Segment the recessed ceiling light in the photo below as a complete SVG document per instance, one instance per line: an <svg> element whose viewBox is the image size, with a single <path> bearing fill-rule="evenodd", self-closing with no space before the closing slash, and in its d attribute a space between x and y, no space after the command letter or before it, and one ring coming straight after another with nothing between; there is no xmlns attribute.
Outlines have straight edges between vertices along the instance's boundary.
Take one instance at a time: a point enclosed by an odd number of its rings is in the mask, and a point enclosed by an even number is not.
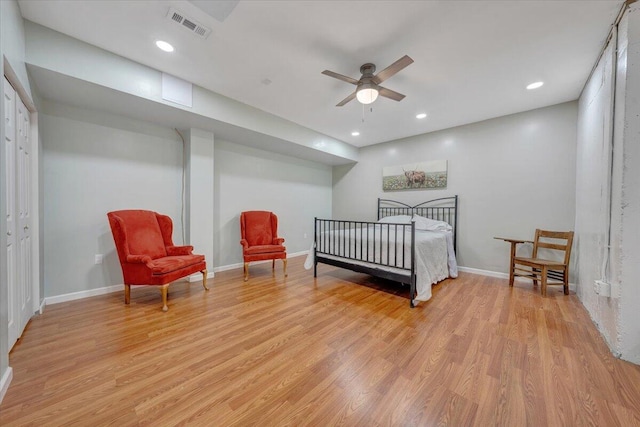
<svg viewBox="0 0 640 427"><path fill-rule="evenodd" d="M528 90L536 89L542 86L543 86L544 83L542 81L538 81L530 84L526 87Z"/></svg>
<svg viewBox="0 0 640 427"><path fill-rule="evenodd" d="M353 136L358 136L361 134L357 131L354 131L350 134Z"/></svg>
<svg viewBox="0 0 640 427"><path fill-rule="evenodd" d="M416 115L417 120L418 119L422 119L427 117L427 114L425 113L420 113Z"/></svg>
<svg viewBox="0 0 640 427"><path fill-rule="evenodd" d="M174 51L174 47L170 44L164 41L160 40L159 40L157 41L156 42L156 46L162 50L166 52L170 52Z"/></svg>

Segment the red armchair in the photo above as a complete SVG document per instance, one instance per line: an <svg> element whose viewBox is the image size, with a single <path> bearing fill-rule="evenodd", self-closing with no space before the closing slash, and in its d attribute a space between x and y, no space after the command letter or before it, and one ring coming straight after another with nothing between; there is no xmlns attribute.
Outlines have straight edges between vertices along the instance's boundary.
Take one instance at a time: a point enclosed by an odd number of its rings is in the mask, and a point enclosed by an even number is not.
<svg viewBox="0 0 640 427"><path fill-rule="evenodd" d="M107 213L123 273L125 290L125 304L130 304L130 285L156 285L161 287L163 306L163 311L168 311L167 300L168 286L172 282L196 272L201 272L203 276L203 287L208 290L206 283L207 276L206 263L203 255L192 254L193 246L174 246L172 239L173 226L171 218L152 211L140 210L122 210Z"/></svg>
<svg viewBox="0 0 640 427"><path fill-rule="evenodd" d="M240 242L243 248L244 268L244 281L247 281L249 276L248 266L250 262L265 260L272 260L272 269L275 269L275 259L283 259L284 273L285 277L287 276L286 269L287 264L286 253L286 249L283 245L285 239L277 237L277 230L278 220L276 215L268 211L247 211L241 213L240 218L241 239Z"/></svg>

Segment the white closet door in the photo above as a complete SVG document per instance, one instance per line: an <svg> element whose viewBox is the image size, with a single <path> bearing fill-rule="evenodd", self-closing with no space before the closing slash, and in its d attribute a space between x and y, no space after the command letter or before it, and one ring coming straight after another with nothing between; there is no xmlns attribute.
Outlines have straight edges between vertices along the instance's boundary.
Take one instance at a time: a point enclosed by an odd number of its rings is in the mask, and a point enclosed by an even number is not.
<svg viewBox="0 0 640 427"><path fill-rule="evenodd" d="M6 182L6 197L5 204L6 208L7 258L8 304L8 346L10 350L19 337L18 326L20 322L17 317L18 313L16 309L17 293L16 279L17 261L16 237L17 223L15 215L16 207L15 201L16 153L16 97L16 93L5 77L3 96L5 118L5 132L4 139Z"/></svg>
<svg viewBox="0 0 640 427"><path fill-rule="evenodd" d="M17 262L18 269L17 292L18 299L16 308L20 309L19 314L18 334L21 335L33 313L32 247L33 238L31 238L32 220L31 202L32 198L31 189L31 166L30 113L19 97L16 101L16 121L17 149L16 153L17 171L16 195L17 205L17 243L19 250Z"/></svg>
<svg viewBox="0 0 640 427"><path fill-rule="evenodd" d="M21 335L34 312L32 266L32 251L33 241L31 233L32 223L31 196L31 168L30 113L5 77L3 91L5 107L5 127L6 197L7 255L8 305L8 344L10 350Z"/></svg>

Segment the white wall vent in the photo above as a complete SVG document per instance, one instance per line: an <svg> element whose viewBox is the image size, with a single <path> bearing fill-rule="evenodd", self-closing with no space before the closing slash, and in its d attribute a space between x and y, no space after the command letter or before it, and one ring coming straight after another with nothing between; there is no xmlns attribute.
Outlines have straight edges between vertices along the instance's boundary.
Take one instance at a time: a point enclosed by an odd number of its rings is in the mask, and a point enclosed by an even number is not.
<svg viewBox="0 0 640 427"><path fill-rule="evenodd" d="M208 37L212 30L206 27L195 20L187 17L181 12L172 7L170 7L167 14L167 18L180 25L184 28L188 30L205 39Z"/></svg>

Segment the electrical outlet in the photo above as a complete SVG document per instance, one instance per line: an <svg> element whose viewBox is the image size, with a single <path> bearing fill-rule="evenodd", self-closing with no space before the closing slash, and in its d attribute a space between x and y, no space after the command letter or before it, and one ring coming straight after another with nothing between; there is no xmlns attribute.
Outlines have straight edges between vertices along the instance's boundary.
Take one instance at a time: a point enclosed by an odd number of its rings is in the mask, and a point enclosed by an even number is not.
<svg viewBox="0 0 640 427"><path fill-rule="evenodd" d="M95 257L95 264L102 264L103 262L103 254L96 254Z"/></svg>
<svg viewBox="0 0 640 427"><path fill-rule="evenodd" d="M303 239L307 239L307 233L304 233L303 237L305 238Z"/></svg>
<svg viewBox="0 0 640 427"><path fill-rule="evenodd" d="M594 290L596 294L605 297L611 297L611 284L605 281L601 280L596 280L594 283Z"/></svg>

